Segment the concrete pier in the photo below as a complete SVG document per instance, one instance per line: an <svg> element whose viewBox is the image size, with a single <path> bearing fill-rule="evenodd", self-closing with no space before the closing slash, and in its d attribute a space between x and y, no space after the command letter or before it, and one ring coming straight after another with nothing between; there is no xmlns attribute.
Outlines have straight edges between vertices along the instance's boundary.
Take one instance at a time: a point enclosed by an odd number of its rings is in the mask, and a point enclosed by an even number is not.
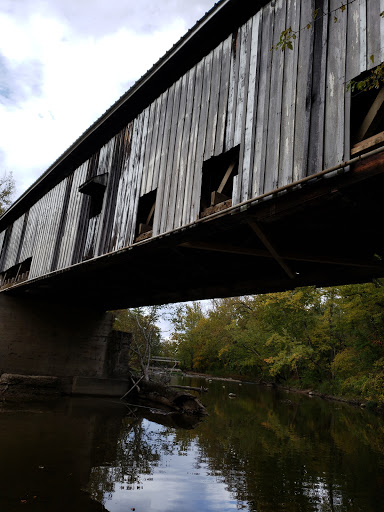
<svg viewBox="0 0 384 512"><path fill-rule="evenodd" d="M58 377L67 383L65 387L67 391L81 393L83 388L85 394L93 394L91 382L98 381L94 394L110 394L103 392L103 384L105 380L106 389L118 389L118 395L122 386L111 385L110 380L117 382L125 379L127 372L130 334L113 331L112 327L114 318L112 314L88 309L78 304L67 304L46 302L32 298L7 296L1 293L0 298L0 373ZM82 386L72 385L82 382Z"/></svg>

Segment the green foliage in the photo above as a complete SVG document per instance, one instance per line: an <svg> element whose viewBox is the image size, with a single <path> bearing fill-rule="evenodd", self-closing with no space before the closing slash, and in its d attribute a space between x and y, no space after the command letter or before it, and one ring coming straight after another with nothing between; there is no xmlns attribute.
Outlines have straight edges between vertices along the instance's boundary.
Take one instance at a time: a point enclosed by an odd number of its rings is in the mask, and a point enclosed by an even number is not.
<svg viewBox="0 0 384 512"><path fill-rule="evenodd" d="M12 173L7 173L5 172L1 178L0 176L0 214L1 216L12 203L12 197L14 193L15 187L15 182Z"/></svg>
<svg viewBox="0 0 384 512"><path fill-rule="evenodd" d="M151 357L159 354L161 346L160 328L155 324L159 320L160 306L153 306L146 308L135 308L126 310L114 311L115 317L114 329L120 331L132 333L131 352L131 357L130 359L132 366L139 370L147 381L149 377L149 368Z"/></svg>
<svg viewBox="0 0 384 512"><path fill-rule="evenodd" d="M311 387L324 392L375 400L384 404L384 286L380 281L375 284L361 284L323 289L308 287L280 293L238 298L214 300L207 310L203 311L199 303L194 303L180 307L176 310L173 320L175 329L172 339L177 355L185 368L201 372L229 375L242 375L252 378L290 383L297 387Z"/></svg>
<svg viewBox="0 0 384 512"><path fill-rule="evenodd" d="M363 389L364 397L369 401L377 401L380 405L384 405L384 357L375 362L366 382Z"/></svg>
<svg viewBox="0 0 384 512"><path fill-rule="evenodd" d="M347 90L353 92L357 91L361 92L365 92L374 89L378 89L383 86L384 80L384 62L383 62L372 70L370 74L364 79L359 81L351 80L347 85ZM370 55L370 59L374 64L374 55Z"/></svg>
<svg viewBox="0 0 384 512"><path fill-rule="evenodd" d="M296 39L296 33L291 29L293 28L289 27L281 32L280 39L278 43L276 45L272 46L271 50L277 50L282 49L280 50L285 51L287 47L288 49L293 50L293 45L292 41Z"/></svg>

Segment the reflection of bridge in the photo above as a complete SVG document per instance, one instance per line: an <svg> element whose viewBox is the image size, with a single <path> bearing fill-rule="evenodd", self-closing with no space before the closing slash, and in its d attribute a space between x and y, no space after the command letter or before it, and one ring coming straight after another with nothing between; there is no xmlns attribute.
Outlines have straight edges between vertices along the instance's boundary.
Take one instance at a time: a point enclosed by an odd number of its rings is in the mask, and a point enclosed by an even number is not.
<svg viewBox="0 0 384 512"><path fill-rule="evenodd" d="M376 64L384 60L383 49L376 43L383 38L384 27L375 21L380 15L380 0L369 0L370 16L361 16L361 1L349 4L337 24L323 16L297 35L292 52L269 51L285 26L300 27L313 17L311 1L259 1L239 6L237 0L222 0L156 65L71 146L0 220L2 340L0 355L6 367L20 372L47 370L47 359L52 363L48 372L80 372L92 375L106 375L107 329L95 310L281 290L304 285L327 285L364 281L384 275L382 229L383 154L378 152L361 161L355 160L384 144L383 93L375 91L355 98L346 90L345 83L368 72L374 66L369 56L374 54ZM90 350L84 339L93 339L97 351ZM52 342L53 332L69 341ZM47 354L36 362L36 352ZM78 365L77 347L83 347ZM97 359L102 346L105 356ZM61 362L71 360L70 369Z"/></svg>

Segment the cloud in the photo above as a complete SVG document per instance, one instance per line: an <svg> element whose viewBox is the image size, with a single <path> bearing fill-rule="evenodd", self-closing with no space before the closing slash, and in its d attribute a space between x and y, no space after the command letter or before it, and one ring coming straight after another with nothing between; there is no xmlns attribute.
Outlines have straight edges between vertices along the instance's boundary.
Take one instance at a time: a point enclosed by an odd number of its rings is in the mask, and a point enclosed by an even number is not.
<svg viewBox="0 0 384 512"><path fill-rule="evenodd" d="M9 0L0 0L0 10L17 19L26 20L32 15L39 11L44 17L51 17L71 26L75 32L85 35L91 35L98 37L114 32L124 27L137 33L143 32L150 33L164 28L164 26L178 19L183 19L187 29L191 27L213 4L212 0L163 0L159 1L149 0L127 0L123 2L119 0L81 0L81 3L77 0L25 0L21 1Z"/></svg>
<svg viewBox="0 0 384 512"><path fill-rule="evenodd" d="M29 60L19 63L13 63L0 53L0 103L6 106L11 107L15 105L29 97L37 97L41 95L42 77L42 64L37 60Z"/></svg>
<svg viewBox="0 0 384 512"><path fill-rule="evenodd" d="M202 0L195 2L188 0L144 0L140 1L99 0L0 0L0 150L4 154L3 165L14 173L18 186L18 193L31 184L70 145L177 41L212 4L212 0Z"/></svg>

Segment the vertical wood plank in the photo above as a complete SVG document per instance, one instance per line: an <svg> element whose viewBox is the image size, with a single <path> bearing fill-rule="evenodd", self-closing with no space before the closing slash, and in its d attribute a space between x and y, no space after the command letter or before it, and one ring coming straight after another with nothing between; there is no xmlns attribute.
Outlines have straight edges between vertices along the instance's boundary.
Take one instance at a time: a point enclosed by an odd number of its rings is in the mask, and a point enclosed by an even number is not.
<svg viewBox="0 0 384 512"><path fill-rule="evenodd" d="M276 50L272 52L272 61L271 82L268 127L268 134L264 183L264 193L273 190L277 187L278 181L280 146L281 113L282 105L283 76L284 68L284 53L280 50ZM285 29L286 15L286 6L283 0L277 0L275 6L274 37L275 42L279 40L281 32Z"/></svg>
<svg viewBox="0 0 384 512"><path fill-rule="evenodd" d="M110 206L110 202L112 198L110 186L110 183L112 179L111 175L113 158L115 147L115 138L113 137L101 148L97 172L97 175L107 174L107 184L103 198L103 203L99 218L99 223L95 232L93 257L103 253L100 246L104 240L105 231L103 229L104 222L108 222L108 217Z"/></svg>
<svg viewBox="0 0 384 512"><path fill-rule="evenodd" d="M42 217L43 207L45 199L45 195L33 206L36 206L36 225L35 236L33 245L32 250L32 260L29 275L30 279L34 277L35 269L38 270L39 260L39 251L40 247L38 243L41 235L41 231Z"/></svg>
<svg viewBox="0 0 384 512"><path fill-rule="evenodd" d="M219 101L217 121L217 125L215 143L215 148L214 153L216 157L224 151L224 143L226 124L227 108L229 89L229 83L231 56L232 34L223 41L222 53L222 57L220 83Z"/></svg>
<svg viewBox="0 0 384 512"><path fill-rule="evenodd" d="M313 53L313 45L314 33L313 22L310 27L301 31L298 43L299 47L297 81L297 93L295 120L294 162L293 163L293 181L296 181L307 174L307 169L309 149L309 138L311 118L312 96L312 75ZM300 26L304 27L308 24L308 20L312 20L315 7L315 0L302 0L300 17L301 19Z"/></svg>
<svg viewBox="0 0 384 512"><path fill-rule="evenodd" d="M116 200L118 189L118 185L121 174L121 155L123 147L123 140L126 127L111 139L111 158L109 164L107 185L105 191L104 206L103 204L101 221L96 248L96 255L103 254L109 252L112 229L112 224L116 206Z"/></svg>
<svg viewBox="0 0 384 512"><path fill-rule="evenodd" d="M132 225L132 221L135 209L136 191L138 184L137 167L138 169L138 156L140 153L140 146L143 123L141 113L134 121L131 149L128 166L128 184L129 182L126 198L126 203L122 225L120 232L120 246L125 247L129 245L131 241Z"/></svg>
<svg viewBox="0 0 384 512"><path fill-rule="evenodd" d="M157 108L157 99L151 103L151 105L147 109L149 110L147 126L147 130L145 146L145 150L143 164L143 173L141 182L141 186L140 195L145 195L146 191L148 179L148 167L153 134L154 128L154 121Z"/></svg>
<svg viewBox="0 0 384 512"><path fill-rule="evenodd" d="M87 169L87 164L83 164L73 172L72 185L68 205L68 209L70 215L65 225L59 254L57 264L57 269L65 268L71 264L78 225L79 225L81 209L81 199L83 195L78 190L79 186L86 181Z"/></svg>
<svg viewBox="0 0 384 512"><path fill-rule="evenodd" d="M181 158L182 144L186 119L186 111L188 87L188 73L182 77L181 82L180 102L177 122L173 121L177 124L174 154L172 165L170 188L166 226L165 227L166 231L171 230L174 226L177 197L177 191L178 193L180 183L183 179L183 174L181 171Z"/></svg>
<svg viewBox="0 0 384 512"><path fill-rule="evenodd" d="M145 149L146 132L148 120L148 116L146 110L140 115L141 119L138 139L138 143L136 147L136 153L134 157L134 161L132 171L134 174L134 183L129 212L129 216L128 229L126 242L128 246L133 243L135 237L137 217L138 205L140 195L141 183L143 172L143 168Z"/></svg>
<svg viewBox="0 0 384 512"><path fill-rule="evenodd" d="M237 203L243 200L248 199L249 195L250 170L251 138L253 127L253 115L255 103L256 75L258 51L258 39L259 33L258 29L259 19L251 18L241 29L242 33L242 37L239 78L240 83L238 91L244 90L238 96L237 118L235 131L234 146L240 144L240 149L238 171L238 182L237 195L232 192L232 200L233 204ZM253 25L257 23L257 27Z"/></svg>
<svg viewBox="0 0 384 512"><path fill-rule="evenodd" d="M339 15L336 23L330 19L328 34L328 58L326 99L325 110L325 132L324 167L330 167L342 162L345 158L345 92L346 88L345 84L346 58L346 45L347 17L344 12L344 15ZM337 0L330 0L330 9L332 10L340 6Z"/></svg>
<svg viewBox="0 0 384 512"><path fill-rule="evenodd" d="M221 72L222 50L222 43L213 51L212 74L210 82L210 95L207 130L205 145L204 160L206 160L213 156L214 152L218 115L219 102L220 84Z"/></svg>
<svg viewBox="0 0 384 512"><path fill-rule="evenodd" d="M188 162L188 151L192 133L192 119L194 103L195 78L196 76L196 66L189 71L187 76L188 84L186 102L184 126L183 135L180 153L178 189L177 190L176 205L174 227L181 227L183 220L183 206L186 186Z"/></svg>
<svg viewBox="0 0 384 512"><path fill-rule="evenodd" d="M199 127L199 123L202 101L202 89L203 79L204 59L199 62L196 68L196 74L194 94L193 110L191 126L191 136L190 136L186 176L186 182L184 194L182 224L185 225L191 221L191 206L192 199L196 154L198 133Z"/></svg>
<svg viewBox="0 0 384 512"><path fill-rule="evenodd" d="M68 211L70 194L71 193L73 178L73 173L64 180L65 184L64 197L62 205L62 209L59 215L59 221L53 254L50 271L53 271L57 269L57 265L60 254L62 244L63 240L63 235L65 231L65 228L67 221L70 222L70 218L73 213Z"/></svg>
<svg viewBox="0 0 384 512"><path fill-rule="evenodd" d="M253 196L253 167L255 152L256 131L257 121L257 114L259 106L258 102L259 90L260 65L261 53L261 40L263 17L262 18L263 11L261 10L253 17L252 26L252 32L250 70L249 74L247 115L245 128L244 149L243 157L241 165L242 169L241 198L242 202Z"/></svg>
<svg viewBox="0 0 384 512"><path fill-rule="evenodd" d="M166 174L166 170L168 155L168 149L173 110L174 97L175 93L175 85L174 83L168 91L167 105L165 111L164 126L162 130L162 139L161 150L160 165L158 173L159 176L158 181L158 185L156 206L154 215L153 234L156 235L162 232L162 224L161 226L164 200L164 195L167 191L165 190Z"/></svg>
<svg viewBox="0 0 384 512"><path fill-rule="evenodd" d="M380 37L381 31L381 20L380 16L381 0L367 0L367 28L366 32L367 36L367 70L371 69L377 66L381 61L383 41Z"/></svg>
<svg viewBox="0 0 384 512"><path fill-rule="evenodd" d="M360 36L361 40L360 49L360 68L361 72L365 70L367 65L367 0L359 0L360 12Z"/></svg>
<svg viewBox="0 0 384 512"><path fill-rule="evenodd" d="M3 262L3 266L5 270L13 266L17 263L17 257L19 246L20 246L22 229L24 224L24 214L13 222L12 230L9 238L8 247Z"/></svg>
<svg viewBox="0 0 384 512"><path fill-rule="evenodd" d="M366 62L366 56L365 47L366 43L365 38L365 29L363 34L361 31L361 17L362 3L360 0L356 0L348 6L347 52L346 71L346 81L348 82L352 79L357 77L359 74L365 70ZM364 55L364 59L362 59L362 52ZM363 36L365 40L361 40ZM363 47L363 53L362 50L362 45Z"/></svg>
<svg viewBox="0 0 384 512"><path fill-rule="evenodd" d="M208 112L205 106L209 104L210 98L210 84L211 78L213 53L212 52L204 58L204 69L202 95L200 117L199 122L197 143L194 167L194 175L190 218L194 220L198 218L200 208L201 186L203 159L205 144L207 124L207 118Z"/></svg>
<svg viewBox="0 0 384 512"><path fill-rule="evenodd" d="M242 168L241 201L246 200L252 196L253 188L253 166L255 151L255 143L258 105L260 64L261 51L262 15L263 11L259 11L253 18L252 27L251 56L248 89L248 100L244 144L244 151L242 163Z"/></svg>
<svg viewBox="0 0 384 512"><path fill-rule="evenodd" d="M254 145L253 177L252 190L252 196L256 196L261 194L264 188L264 178L266 149L268 130L268 119L270 96L270 83L272 59L272 55L271 48L274 43L274 33L273 29L274 23L274 10L271 4L267 4L263 10L263 19L261 39L259 83L257 102L257 115Z"/></svg>
<svg viewBox="0 0 384 512"><path fill-rule="evenodd" d="M125 247L127 245L128 233L129 212L134 184L134 179L132 171L135 157L139 126L138 117L132 122L132 133L130 143L130 145L126 154L126 159L124 163L124 177L122 181L122 195L120 199L120 214L117 226L118 233L117 246L118 249Z"/></svg>
<svg viewBox="0 0 384 512"><path fill-rule="evenodd" d="M167 147L165 147L164 158L164 187L161 195L162 199L161 204L162 208L160 226L160 232L165 232L167 229L167 222L170 205L170 198L173 180L175 179L173 165L178 124L178 118L182 84L182 79L179 79L175 85L172 113L170 120L170 124L168 129L169 133L169 137ZM155 206L159 207L160 206L157 202Z"/></svg>
<svg viewBox="0 0 384 512"><path fill-rule="evenodd" d="M37 213L39 205L36 203L32 205L29 211L28 220L25 234L24 241L20 256L20 261L23 261L33 256L33 252L35 240L37 232Z"/></svg>
<svg viewBox="0 0 384 512"><path fill-rule="evenodd" d="M150 146L148 148L148 155L146 155L145 166L147 176L145 189L143 189L143 194L150 192L153 188L153 184L155 171L156 153L158 139L161 109L162 103L165 93L154 102L155 106L153 115L154 115L153 119L152 134Z"/></svg>
<svg viewBox="0 0 384 512"><path fill-rule="evenodd" d="M4 245L5 240L6 230L3 230L0 234L0 271L1 273L4 269L3 266L3 262L5 250L5 243Z"/></svg>
<svg viewBox="0 0 384 512"><path fill-rule="evenodd" d="M75 240L72 253L72 258L71 265L82 261L88 226L90 207L90 200L89 196L80 193L80 205L79 222L76 227ZM94 157L90 157L84 164L85 168L85 181L91 177L92 167L92 161Z"/></svg>
<svg viewBox="0 0 384 512"><path fill-rule="evenodd" d="M169 100L170 92L173 88L171 88L164 92L161 98L161 105L157 139L156 148L155 152L153 156L154 160L154 165L152 182L151 191L158 187L159 183L161 162L163 147L163 142L164 136L168 135L165 130L165 124Z"/></svg>
<svg viewBox="0 0 384 512"><path fill-rule="evenodd" d="M284 72L282 96L281 135L281 146L279 160L278 186L280 187L292 182L293 170L293 154L295 135L295 123L296 97L299 91L297 89L297 73L298 67L299 41L297 39L293 41L293 50L286 49L284 56ZM286 27L291 28L293 32L298 32L300 28L300 22L301 0L287 0L287 12Z"/></svg>
<svg viewBox="0 0 384 512"><path fill-rule="evenodd" d="M314 24L314 49L313 68L312 91L311 95L312 101L312 108L310 120L310 138L309 143L308 166L307 174L313 174L322 170L323 166L324 134L325 97L326 83L327 55L328 16L319 17ZM319 13L324 13L329 11L328 0L315 0L315 8L319 9Z"/></svg>
<svg viewBox="0 0 384 512"><path fill-rule="evenodd" d="M249 75L250 55L251 34L252 20L251 18L247 23L240 27L239 31L240 35L239 40L240 40L239 49L239 69L236 100L236 109L234 133L233 145L236 146L241 143L243 136L243 130L245 125L244 120L246 113L247 99L248 87L247 89Z"/></svg>
<svg viewBox="0 0 384 512"><path fill-rule="evenodd" d="M234 146L234 136L236 116L237 94L239 67L239 55L240 37L239 30L236 30L232 35L230 69L229 84L228 99L226 121L225 150L226 152Z"/></svg>
<svg viewBox="0 0 384 512"><path fill-rule="evenodd" d="M124 228L123 224L129 202L130 186L129 164L132 146L132 142L134 129L134 123L130 123L124 137L124 142L121 149L122 154L121 167L121 174L119 182L112 232L111 243L111 250L117 250L123 247L124 239L122 233Z"/></svg>

